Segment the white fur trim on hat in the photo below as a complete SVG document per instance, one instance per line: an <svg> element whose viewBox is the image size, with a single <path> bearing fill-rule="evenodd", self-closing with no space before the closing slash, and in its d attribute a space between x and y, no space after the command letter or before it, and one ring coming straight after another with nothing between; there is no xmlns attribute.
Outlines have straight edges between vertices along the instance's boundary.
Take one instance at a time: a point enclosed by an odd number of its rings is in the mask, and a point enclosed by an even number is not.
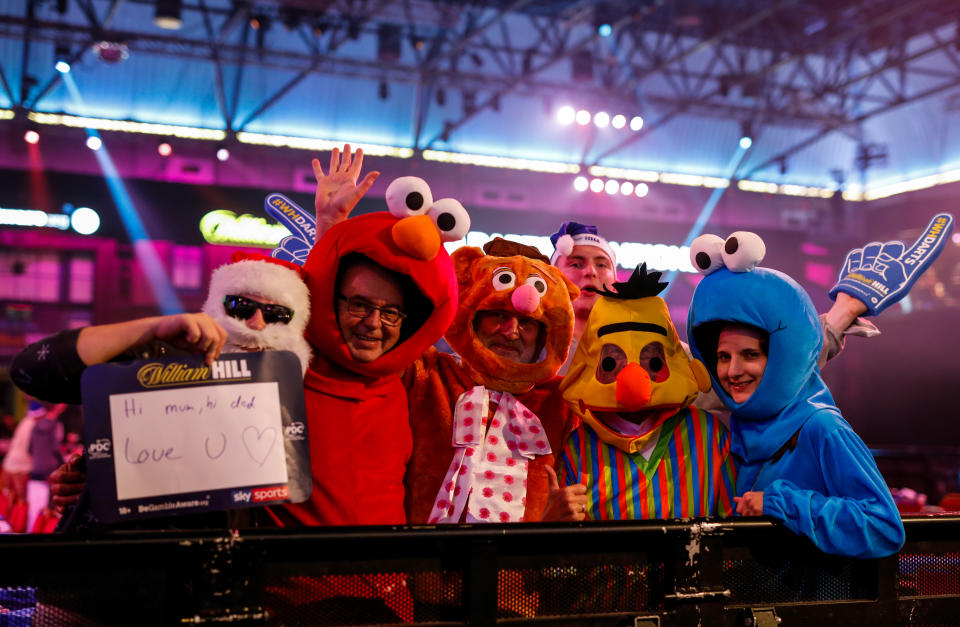
<svg viewBox="0 0 960 627"><path fill-rule="evenodd" d="M311 352L304 335L310 315L310 300L308 288L295 270L271 262L248 259L224 265L216 269L212 274L207 298L202 310L220 323L228 333L227 351L232 346L260 346L293 351L299 356L305 374ZM271 324L259 332L248 329L242 321L227 316L223 306L224 296L244 294L269 300L294 310L294 317L287 325Z"/></svg>
<svg viewBox="0 0 960 627"><path fill-rule="evenodd" d="M594 246L601 249L609 259L614 269L616 268L616 256L606 239L591 233L581 233L572 236L568 234L561 236L557 241L554 252L551 258L551 264L555 266L560 256L566 256L572 253L575 245L585 245Z"/></svg>

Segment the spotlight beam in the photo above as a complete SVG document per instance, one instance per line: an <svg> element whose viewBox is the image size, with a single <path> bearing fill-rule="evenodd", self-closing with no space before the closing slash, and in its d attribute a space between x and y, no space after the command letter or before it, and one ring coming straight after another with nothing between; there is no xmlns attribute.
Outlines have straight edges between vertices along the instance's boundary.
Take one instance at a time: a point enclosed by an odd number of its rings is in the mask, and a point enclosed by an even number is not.
<svg viewBox="0 0 960 627"><path fill-rule="evenodd" d="M30 111L34 110L37 105L57 84L65 75L55 70L51 77L43 87L30 102L29 104L23 106ZM76 51L67 59L67 63L73 67L82 57L94 42L92 40L88 40Z"/></svg>
<svg viewBox="0 0 960 627"><path fill-rule="evenodd" d="M701 234L716 207L728 187L719 187L714 189L691 228L682 245L689 248L693 240ZM750 149L743 149L738 145L727 166L728 179L731 183ZM678 271L670 270L664 280L668 282L667 288L660 294L664 299L670 290Z"/></svg>
<svg viewBox="0 0 960 627"><path fill-rule="evenodd" d="M158 307L164 315L184 312L184 308L168 277L162 262L159 258L134 204L127 191L120 175L105 145L101 149L94 152L122 221L133 246L136 257L146 275ZM63 74L64 83L77 105L82 107L83 101L75 82L70 74ZM99 133L92 129L86 129L88 137L99 137Z"/></svg>

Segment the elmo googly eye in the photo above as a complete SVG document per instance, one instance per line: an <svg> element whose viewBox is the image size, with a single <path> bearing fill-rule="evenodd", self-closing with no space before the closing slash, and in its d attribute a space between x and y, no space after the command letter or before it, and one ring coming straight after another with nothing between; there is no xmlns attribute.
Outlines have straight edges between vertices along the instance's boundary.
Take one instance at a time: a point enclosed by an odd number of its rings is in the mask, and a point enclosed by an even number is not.
<svg viewBox="0 0 960 627"><path fill-rule="evenodd" d="M516 284L516 276L514 272L507 268L499 268L494 272L492 280L495 290L499 291L511 288Z"/></svg>
<svg viewBox="0 0 960 627"><path fill-rule="evenodd" d="M385 197L389 211L394 216L398 218L425 214L433 204L432 193L426 181L418 177L407 176L398 178L391 182L386 191Z"/></svg>
<svg viewBox="0 0 960 627"><path fill-rule="evenodd" d="M723 244L722 254L724 263L728 269L734 272L746 272L751 270L761 262L765 254L765 246L761 238L755 233L744 231L737 231L730 235Z"/></svg>
<svg viewBox="0 0 960 627"><path fill-rule="evenodd" d="M697 237L690 245L690 259L692 264L697 271L704 275L708 275L724 265L724 261L722 255L722 250L724 243L724 239L712 234L704 234Z"/></svg>
<svg viewBox="0 0 960 627"><path fill-rule="evenodd" d="M465 237L470 228L470 217L466 210L459 201L451 198L438 199L430 208L428 214L439 230L442 241L447 242L457 241Z"/></svg>

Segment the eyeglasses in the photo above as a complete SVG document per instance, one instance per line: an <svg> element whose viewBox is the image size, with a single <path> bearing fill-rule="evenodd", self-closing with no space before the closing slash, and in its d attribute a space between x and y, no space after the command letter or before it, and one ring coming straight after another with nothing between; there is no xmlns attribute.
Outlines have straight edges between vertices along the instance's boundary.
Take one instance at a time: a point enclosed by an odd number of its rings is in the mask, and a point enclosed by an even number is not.
<svg viewBox="0 0 960 627"><path fill-rule="evenodd" d="M266 304L238 295L226 295L223 300L224 309L229 316L242 320L249 320L259 308L262 314L265 323L275 323L288 324L294 316L294 311L290 308L277 304Z"/></svg>
<svg viewBox="0 0 960 627"><path fill-rule="evenodd" d="M374 311L378 311L381 322L387 326L399 326L406 317L406 314L398 310L396 307L390 306L383 307L375 305L361 298L356 297L348 298L341 294L337 297L347 302L347 311L350 315L361 319L365 319Z"/></svg>

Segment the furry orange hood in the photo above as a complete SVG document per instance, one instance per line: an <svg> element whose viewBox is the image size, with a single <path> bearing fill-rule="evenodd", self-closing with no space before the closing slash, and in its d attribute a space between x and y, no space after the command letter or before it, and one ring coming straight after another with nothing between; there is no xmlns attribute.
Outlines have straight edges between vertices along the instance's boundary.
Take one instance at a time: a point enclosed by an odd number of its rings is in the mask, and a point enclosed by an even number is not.
<svg viewBox="0 0 960 627"><path fill-rule="evenodd" d="M574 320L572 302L579 294L579 289L534 248L497 238L481 248L463 247L453 253L452 258L459 286L459 305L453 322L445 336L448 343L462 357L462 365L476 382L494 390L516 394L528 391L536 384L552 378L566 359L573 334ZM533 363L522 363L497 355L484 346L474 328L475 314L487 310L501 310L532 318L542 324L545 330L538 347L543 358Z"/></svg>

